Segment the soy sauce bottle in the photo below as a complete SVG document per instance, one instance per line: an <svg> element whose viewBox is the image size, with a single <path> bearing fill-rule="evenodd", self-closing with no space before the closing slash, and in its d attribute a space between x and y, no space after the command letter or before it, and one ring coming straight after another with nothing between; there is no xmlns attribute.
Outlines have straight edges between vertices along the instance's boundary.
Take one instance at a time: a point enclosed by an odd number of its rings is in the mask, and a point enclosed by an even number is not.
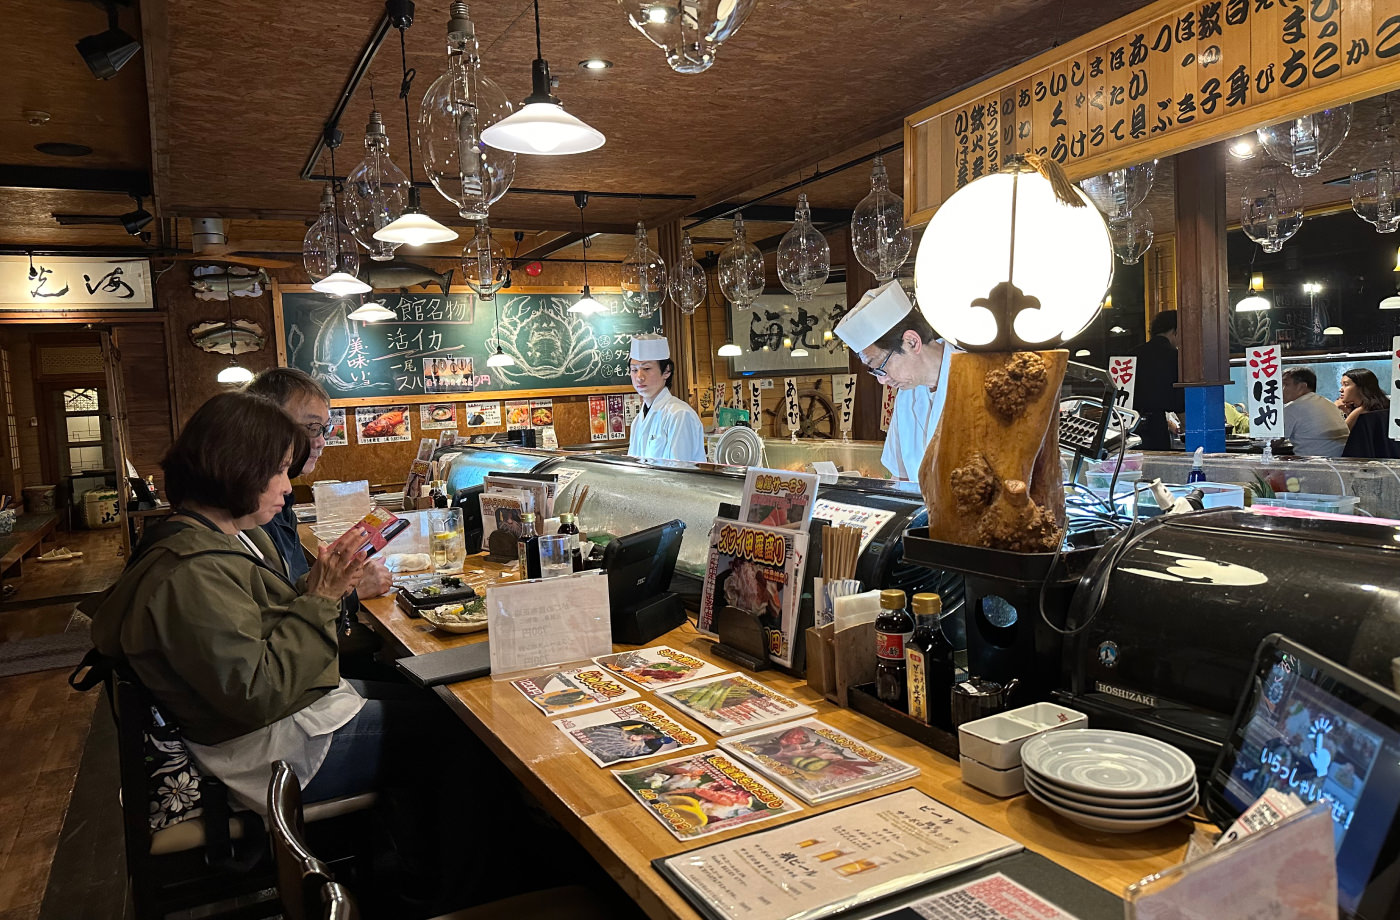
<svg viewBox="0 0 1400 920"><path fill-rule="evenodd" d="M909 715L927 724L951 730L950 692L955 682L955 648L945 635L940 624L941 598L937 593L916 593L911 600L916 626L906 650Z"/></svg>
<svg viewBox="0 0 1400 920"><path fill-rule="evenodd" d="M881 612L874 622L876 638L876 693L880 700L902 710L906 708L907 679L906 674L905 647L914 630L914 621L905 608L906 598L904 591L897 589L886 589L881 592Z"/></svg>
<svg viewBox="0 0 1400 920"><path fill-rule="evenodd" d="M522 530L518 543L518 553L521 580L541 578L541 564L536 525L536 514L532 512L525 512L521 514Z"/></svg>
<svg viewBox="0 0 1400 920"><path fill-rule="evenodd" d="M580 532L575 514L568 512L564 512L559 515L560 523L557 533L571 536L570 547L572 570L576 572L583 571L584 565L581 553L579 536Z"/></svg>

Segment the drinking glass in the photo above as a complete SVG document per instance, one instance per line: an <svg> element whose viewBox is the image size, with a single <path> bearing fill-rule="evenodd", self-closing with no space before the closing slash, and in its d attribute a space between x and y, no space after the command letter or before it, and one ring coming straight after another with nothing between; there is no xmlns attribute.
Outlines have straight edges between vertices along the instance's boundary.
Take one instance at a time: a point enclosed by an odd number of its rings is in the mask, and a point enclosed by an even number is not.
<svg viewBox="0 0 1400 920"><path fill-rule="evenodd" d="M434 509L428 512L430 529L430 553L434 567L439 572L461 572L465 561L465 544L461 512L459 508Z"/></svg>
<svg viewBox="0 0 1400 920"><path fill-rule="evenodd" d="M540 556L541 578L551 578L572 574L571 544L571 534L554 534L538 537Z"/></svg>

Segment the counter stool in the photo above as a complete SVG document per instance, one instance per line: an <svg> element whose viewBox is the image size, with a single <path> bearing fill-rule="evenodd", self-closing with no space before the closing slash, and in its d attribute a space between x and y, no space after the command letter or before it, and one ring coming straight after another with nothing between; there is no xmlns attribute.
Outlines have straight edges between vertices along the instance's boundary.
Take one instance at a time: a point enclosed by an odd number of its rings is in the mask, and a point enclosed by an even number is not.
<svg viewBox="0 0 1400 920"><path fill-rule="evenodd" d="M108 681L117 733L120 785L128 883L137 920L158 920L171 912L238 899L272 887L274 879L264 846L251 847L263 835L263 819L248 810L232 811L226 816L229 842L249 839L249 857L237 866L211 866L208 826L204 817L191 818L153 832L149 825L147 775L143 734L149 713L141 687L113 673ZM373 793L317 803L307 810L306 821L326 821L367 811L376 799ZM278 911L275 900L267 900L267 914L236 907L242 916L267 916Z"/></svg>
<svg viewBox="0 0 1400 920"><path fill-rule="evenodd" d="M300 783L290 765L280 760L274 766L268 794L268 820L272 851L276 868L276 884L286 920L315 920L320 917L338 920L358 920L359 916L354 900L344 887L334 882L329 867L310 852L305 842ZM562 886L509 897L442 915L434 920L611 920L617 913L591 890L582 886Z"/></svg>

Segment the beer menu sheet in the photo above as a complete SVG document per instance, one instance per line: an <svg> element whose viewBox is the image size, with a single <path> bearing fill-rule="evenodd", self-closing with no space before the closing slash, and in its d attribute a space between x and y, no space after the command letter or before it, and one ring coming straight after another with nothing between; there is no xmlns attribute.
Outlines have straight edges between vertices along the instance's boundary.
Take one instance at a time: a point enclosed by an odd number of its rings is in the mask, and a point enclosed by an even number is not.
<svg viewBox="0 0 1400 920"><path fill-rule="evenodd" d="M722 920L808 920L835 915L864 903L906 890L1022 849L1021 845L913 788L655 861L656 866L705 916Z"/></svg>

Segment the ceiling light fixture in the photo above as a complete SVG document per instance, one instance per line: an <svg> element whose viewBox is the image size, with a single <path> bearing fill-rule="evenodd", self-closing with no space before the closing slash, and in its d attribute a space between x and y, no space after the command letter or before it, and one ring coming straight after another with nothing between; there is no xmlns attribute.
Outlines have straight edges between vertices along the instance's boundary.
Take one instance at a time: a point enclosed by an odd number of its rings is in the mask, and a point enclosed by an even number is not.
<svg viewBox="0 0 1400 920"><path fill-rule="evenodd" d="M1296 118L1290 121L1260 129L1256 132L1259 144L1270 157L1289 168L1294 176L1304 178L1320 173L1322 163L1339 148L1349 132L1352 115L1352 105L1348 103Z"/></svg>
<svg viewBox="0 0 1400 920"><path fill-rule="evenodd" d="M1243 190L1241 200L1241 219L1243 233L1268 253L1278 253L1290 238L1298 232L1304 219L1301 187L1296 179L1280 166L1271 164L1259 170Z"/></svg>
<svg viewBox="0 0 1400 920"><path fill-rule="evenodd" d="M424 169L437 191L457 208L460 216L469 220L485 220L490 205L504 196L514 178L516 154L485 145L479 137L485 127L510 115L514 107L498 85L482 74L478 43L466 2L452 2L448 31L448 68L427 90L420 105L418 140Z"/></svg>
<svg viewBox="0 0 1400 920"><path fill-rule="evenodd" d="M1124 218L1144 202L1154 183L1156 160L1154 160L1088 178L1079 183L1081 187L1108 220Z"/></svg>
<svg viewBox="0 0 1400 920"><path fill-rule="evenodd" d="M601 147L606 140L603 134L565 111L560 100L552 95L549 65L542 55L538 0L534 0L537 55L532 64L532 93L523 100L522 107L512 115L487 127L482 133L482 140L491 146L511 152L540 155L566 155L587 152Z"/></svg>
<svg viewBox="0 0 1400 920"><path fill-rule="evenodd" d="M66 142L42 142L33 146L36 151L50 156L67 157L81 157L91 155L93 151L91 147L81 144Z"/></svg>
<svg viewBox="0 0 1400 920"><path fill-rule="evenodd" d="M229 337L231 352L229 365L221 369L217 375L216 380L220 383L234 385L245 384L253 379L254 375L250 370L240 365L237 359L237 338L233 315L232 305L231 284L229 276L225 271L226 300L228 305L228 314L227 329Z"/></svg>
<svg viewBox="0 0 1400 920"><path fill-rule="evenodd" d="M1400 310L1400 296L1393 295L1384 299L1379 303L1378 308L1384 310Z"/></svg>
<svg viewBox="0 0 1400 920"><path fill-rule="evenodd" d="M500 340L500 301L493 298L495 309L495 329L494 338L496 342L495 352L488 357L486 365L492 368L514 366L516 362L512 356L503 352Z"/></svg>
<svg viewBox="0 0 1400 920"><path fill-rule="evenodd" d="M509 265L504 249L494 240L487 219L477 221L474 235L464 246L461 265L464 283L484 301L492 301L497 291L506 286L509 280Z"/></svg>
<svg viewBox="0 0 1400 920"><path fill-rule="evenodd" d="M721 357L736 357L743 354L742 350L738 345L731 342L727 342L721 345L717 351L717 355Z"/></svg>
<svg viewBox="0 0 1400 920"><path fill-rule="evenodd" d="M359 270L359 257L357 247L339 216L333 183L327 183L323 190L319 217L308 229L303 241L303 266L314 285L337 270L338 266L343 265L347 274L357 277Z"/></svg>
<svg viewBox="0 0 1400 920"><path fill-rule="evenodd" d="M1250 275L1249 284L1249 294L1236 304L1236 312L1261 312L1271 309L1271 302L1261 294L1264 288L1264 279L1262 274L1257 273Z"/></svg>
<svg viewBox="0 0 1400 920"><path fill-rule="evenodd" d="M705 71L713 64L719 47L738 31L756 4L757 0L691 0L663 2L659 0L617 0L627 13L630 24L663 52L670 67L678 73L697 74Z"/></svg>
<svg viewBox="0 0 1400 920"><path fill-rule="evenodd" d="M107 0L103 5L106 9L109 27L106 31L81 38L75 45L85 63L96 78L108 81L140 51L141 45L138 40L119 28L117 4L111 0Z"/></svg>
<svg viewBox="0 0 1400 920"><path fill-rule="evenodd" d="M1227 149L1230 156L1240 160L1248 160L1253 158L1257 151L1257 144L1255 138L1251 136L1243 136L1232 141Z"/></svg>
<svg viewBox="0 0 1400 920"><path fill-rule="evenodd" d="M390 6L393 23L400 33L401 48L402 78L399 96L403 102L409 167L408 204L400 217L373 233L374 238L386 242L414 246L451 241L457 238L458 234L422 212L419 189L413 185L414 177L413 140L410 107L408 98L415 72L409 68L406 53L406 30L413 22L411 0L391 0Z"/></svg>
<svg viewBox="0 0 1400 920"><path fill-rule="evenodd" d="M1333 325L1325 328L1322 333L1324 335L1335 336L1344 334L1343 328L1339 326Z"/></svg>
<svg viewBox="0 0 1400 920"><path fill-rule="evenodd" d="M793 225L783 236L776 253L777 273L781 284L800 303L808 301L827 280L830 270L830 248L825 238L812 224L810 207L805 193L799 193Z"/></svg>
<svg viewBox="0 0 1400 920"><path fill-rule="evenodd" d="M388 308L385 303L378 301L371 301L363 304L348 315L349 319L369 324L382 321L397 319L397 314Z"/></svg>
<svg viewBox="0 0 1400 920"><path fill-rule="evenodd" d="M1089 357L1092 353L1087 349L1080 349L1075 352L1075 357Z"/></svg>
<svg viewBox="0 0 1400 920"><path fill-rule="evenodd" d="M591 58L579 62L579 68L586 71L599 71L609 69L613 67L613 62L599 58Z"/></svg>
<svg viewBox="0 0 1400 920"><path fill-rule="evenodd" d="M790 356L796 358L804 358L809 356L809 352L805 349L799 341L796 347L791 350Z"/></svg>
<svg viewBox="0 0 1400 920"><path fill-rule="evenodd" d="M582 239L584 282L581 298L568 308L568 312L582 314L586 316L593 315L600 312L604 312L606 308L592 297L588 281L588 250L590 242L586 229L584 217L584 210L588 201L588 192L576 192L574 196L575 202L579 209L581 234Z"/></svg>
<svg viewBox="0 0 1400 920"><path fill-rule="evenodd" d="M621 265L621 284L624 302L636 311L639 317L648 317L662 305L666 297L667 269L663 258L649 247L646 228L639 220L635 233L636 246Z"/></svg>
<svg viewBox="0 0 1400 920"><path fill-rule="evenodd" d="M672 271L669 286L670 295L682 314L694 314L699 306L705 301L708 293L708 285L705 270L694 258L693 244L687 231L683 236L682 250Z"/></svg>
<svg viewBox="0 0 1400 920"><path fill-rule="evenodd" d="M1128 330L1121 326L1115 325L1108 330L1110 334L1118 335L1121 334L1125 334Z"/></svg>
<svg viewBox="0 0 1400 920"><path fill-rule="evenodd" d="M739 310L746 310L763 291L765 284L765 263L761 251L748 241L741 212L736 214L733 223L733 239L720 253L718 267L719 285L724 296Z"/></svg>
<svg viewBox="0 0 1400 920"><path fill-rule="evenodd" d="M1400 169L1397 165L1396 146L1394 134L1394 119L1386 95L1382 111L1377 120L1376 129L1379 138L1373 142L1352 173L1350 180L1352 208L1357 215L1371 224L1381 233L1390 233L1400 229L1400 207L1396 207L1400 194Z"/></svg>
<svg viewBox="0 0 1400 920"><path fill-rule="evenodd" d="M314 291L335 296L344 296L369 292L372 288L356 276L358 269L358 254L352 265L345 257L346 244L339 233L342 222L339 210L339 200L336 194L338 181L333 178L331 187L334 209L334 246L335 260L330 264L331 272L311 285ZM330 151L332 177L336 176L335 151L342 139L342 133L333 125L327 125L324 132L325 142Z"/></svg>
<svg viewBox="0 0 1400 920"><path fill-rule="evenodd" d="M912 246L912 236L904 222L904 200L890 190L888 174L882 156L876 155L871 174L871 190L853 210L850 227L852 249L858 262L874 275L879 284L888 283L907 258Z"/></svg>
<svg viewBox="0 0 1400 920"><path fill-rule="evenodd" d="M132 195L137 210L121 215L119 219L124 230L130 235L136 236L153 221L153 215L142 206L140 195Z"/></svg>

